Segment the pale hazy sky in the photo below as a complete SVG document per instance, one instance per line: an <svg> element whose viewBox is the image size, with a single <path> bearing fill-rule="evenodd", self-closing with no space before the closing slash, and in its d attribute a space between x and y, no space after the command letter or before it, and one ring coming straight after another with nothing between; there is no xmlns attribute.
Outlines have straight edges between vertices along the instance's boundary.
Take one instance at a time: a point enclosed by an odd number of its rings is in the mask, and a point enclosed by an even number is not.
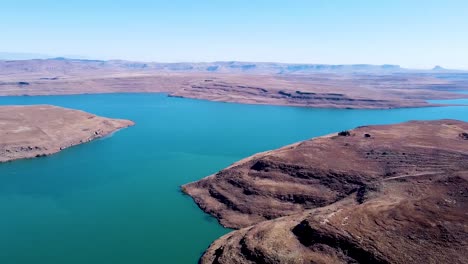
<svg viewBox="0 0 468 264"><path fill-rule="evenodd" d="M116 58L134 60L171 62L180 61L212 61L225 60L344 64L360 63L383 64L399 64L405 67L420 68L430 68L437 64L449 68L468 69L468 1L464 0L316 0L290 0L286 1L268 0L170 0L165 1L151 0L83 0L79 1L25 0L0 0L0 52L29 52L56 55L68 55L73 54L102 59Z"/></svg>

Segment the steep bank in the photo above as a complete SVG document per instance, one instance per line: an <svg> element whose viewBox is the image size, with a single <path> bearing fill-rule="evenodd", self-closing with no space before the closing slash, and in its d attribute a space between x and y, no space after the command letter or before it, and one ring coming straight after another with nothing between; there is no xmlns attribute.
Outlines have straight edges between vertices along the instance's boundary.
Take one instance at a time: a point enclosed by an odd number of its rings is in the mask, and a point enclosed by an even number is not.
<svg viewBox="0 0 468 264"><path fill-rule="evenodd" d="M468 205L468 123L452 120L410 122L396 125L362 127L335 135L313 139L245 159L214 175L182 187L202 209L218 218L223 225L241 229L225 236L213 243L201 259L201 263L414 263L466 263L468 244L468 223L466 216Z"/></svg>
<svg viewBox="0 0 468 264"><path fill-rule="evenodd" d="M134 125L133 121L105 118L94 115L81 111L46 105L38 105L34 106L0 106L0 162L10 161L18 159L38 157L49 155L66 148L108 135L114 131Z"/></svg>

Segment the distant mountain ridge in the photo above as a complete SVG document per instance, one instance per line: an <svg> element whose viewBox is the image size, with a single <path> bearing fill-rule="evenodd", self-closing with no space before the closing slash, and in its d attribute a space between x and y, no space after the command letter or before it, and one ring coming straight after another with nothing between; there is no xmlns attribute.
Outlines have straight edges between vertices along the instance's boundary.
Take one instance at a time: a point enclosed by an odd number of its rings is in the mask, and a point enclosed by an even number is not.
<svg viewBox="0 0 468 264"><path fill-rule="evenodd" d="M385 74L414 72L429 73L452 72L464 72L459 70L450 70L437 66L432 69L426 70L422 70L402 68L398 65L385 64L381 65L363 64L341 64L337 65L327 64L294 64L290 63L256 62L223 61L213 62L201 62L195 63L187 62L171 63L143 62L119 60L104 60L72 59L61 57L55 58L36 59L26 60L0 60L0 73L4 74L13 71L60 73L67 72L97 70L124 71L167 72L186 72L229 73L270 74L300 74L323 73L354 74Z"/></svg>

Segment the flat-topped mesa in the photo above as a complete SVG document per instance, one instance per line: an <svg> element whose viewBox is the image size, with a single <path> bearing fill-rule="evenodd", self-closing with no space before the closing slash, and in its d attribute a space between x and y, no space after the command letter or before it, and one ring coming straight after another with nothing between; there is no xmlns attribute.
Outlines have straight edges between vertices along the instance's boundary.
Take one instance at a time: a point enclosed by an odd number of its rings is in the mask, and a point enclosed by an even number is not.
<svg viewBox="0 0 468 264"><path fill-rule="evenodd" d="M0 106L0 162L10 161L18 159L38 157L49 155L66 148L108 135L117 130L134 125L132 121L127 120L104 118L81 111L46 105L37 105L33 106Z"/></svg>
<svg viewBox="0 0 468 264"><path fill-rule="evenodd" d="M454 120L416 121L393 125L360 127L356 129L313 139L256 155L238 162L216 174L182 187L203 210L217 217L224 226L243 229L232 232L213 243L201 259L202 263L464 263L468 257L468 220L465 215L468 210L468 141L465 136L468 131L468 123Z"/></svg>

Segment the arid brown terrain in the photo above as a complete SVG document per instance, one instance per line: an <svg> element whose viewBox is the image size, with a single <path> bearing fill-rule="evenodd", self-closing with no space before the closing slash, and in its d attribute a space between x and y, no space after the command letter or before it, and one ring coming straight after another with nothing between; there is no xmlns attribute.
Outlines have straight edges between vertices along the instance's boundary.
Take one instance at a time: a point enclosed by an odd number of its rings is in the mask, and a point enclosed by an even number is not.
<svg viewBox="0 0 468 264"><path fill-rule="evenodd" d="M191 196L202 209L216 217L224 226L239 229L224 236L213 243L201 258L200 263L468 263L468 123L454 120L416 121L393 125L360 127L353 130L309 140L271 151L258 154L238 162L214 175L183 186L182 190Z"/></svg>
<svg viewBox="0 0 468 264"><path fill-rule="evenodd" d="M128 120L112 119L96 116L85 112L47 105L37 105L35 106L0 106L0 162L10 161L17 159L39 157L55 153L63 149L98 138L105 136L119 129L128 127L133 125L134 123Z"/></svg>
<svg viewBox="0 0 468 264"><path fill-rule="evenodd" d="M404 69L394 65L334 65L259 63L227 62L205 63L175 63L169 64L116 61L75 60L65 59L48 59L44 60L0 61L0 95L47 95L97 93L166 93L171 96L226 102L314 107L341 108L371 108L371 109L432 106L425 100L432 99L445 99L468 98L466 94L453 93L453 91L468 90L468 74L464 72L441 70L417 71Z"/></svg>

